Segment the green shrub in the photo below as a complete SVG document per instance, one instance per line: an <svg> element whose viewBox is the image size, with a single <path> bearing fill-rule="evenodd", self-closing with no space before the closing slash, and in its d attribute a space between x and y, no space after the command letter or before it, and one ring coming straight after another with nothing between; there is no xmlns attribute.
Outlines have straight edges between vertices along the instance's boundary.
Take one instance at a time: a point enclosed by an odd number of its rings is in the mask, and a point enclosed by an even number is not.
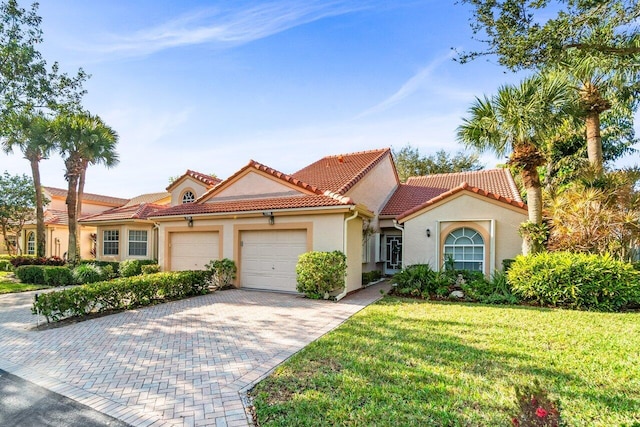
<svg viewBox="0 0 640 427"><path fill-rule="evenodd" d="M211 273L211 285L216 288L221 289L232 285L236 277L237 268L233 260L225 258L221 260L213 260L204 266Z"/></svg>
<svg viewBox="0 0 640 427"><path fill-rule="evenodd" d="M93 283L106 280L110 278L109 272L104 270L111 267L107 265L104 269L95 264L89 263L82 263L73 270L73 276L75 284L80 284Z"/></svg>
<svg viewBox="0 0 640 427"><path fill-rule="evenodd" d="M492 275L491 280L487 281L484 277L466 283L462 286L464 294L475 301L488 304L518 304L519 298L515 296L507 279L506 273L502 270L496 270Z"/></svg>
<svg viewBox="0 0 640 427"><path fill-rule="evenodd" d="M331 291L336 290L345 286L345 279L347 267L346 260L346 256L340 251L326 252L312 251L300 255L296 266L297 290L312 298L321 298Z"/></svg>
<svg viewBox="0 0 640 427"><path fill-rule="evenodd" d="M44 284L50 286L65 286L73 284L74 282L72 271L68 267L60 266L43 266L44 278Z"/></svg>
<svg viewBox="0 0 640 427"><path fill-rule="evenodd" d="M23 265L15 268L15 274L22 283L35 284L45 284L44 271L43 266L31 265Z"/></svg>
<svg viewBox="0 0 640 427"><path fill-rule="evenodd" d="M206 271L183 271L181 272L168 272L114 279L110 281L99 282L39 295L32 308L32 312L44 315L48 322L74 316L84 316L94 312L100 312L125 309L152 304L158 302L183 298L207 293L210 273Z"/></svg>
<svg viewBox="0 0 640 427"><path fill-rule="evenodd" d="M59 266L63 266L65 263L65 261L59 257L52 257L44 258L46 257L26 256L12 256L10 261L15 268L26 265L36 265Z"/></svg>
<svg viewBox="0 0 640 427"><path fill-rule="evenodd" d="M362 284L365 285L369 283L374 282L378 280L382 277L382 273L378 270L375 270L371 271L362 273Z"/></svg>
<svg viewBox="0 0 640 427"><path fill-rule="evenodd" d="M160 266L157 264L144 264L146 265L141 265L141 270L142 274L154 274L160 272Z"/></svg>
<svg viewBox="0 0 640 427"><path fill-rule="evenodd" d="M103 271L109 271L104 268L109 266L111 271L112 275L111 277L115 277L119 274L118 271L119 265L120 263L116 261L108 261L88 260L81 260L79 265L88 264L93 264L103 269Z"/></svg>
<svg viewBox="0 0 640 427"><path fill-rule="evenodd" d="M604 256L565 252L556 252L517 257L507 275L509 281L515 294L521 296L524 300L546 306L603 311L618 311L629 306L636 306L640 304L640 272L636 271L631 264L618 261L608 255Z"/></svg>
<svg viewBox="0 0 640 427"><path fill-rule="evenodd" d="M394 275L391 282L396 284L396 292L402 295L421 296L427 296L432 293L435 293L439 285L438 274L427 264L417 264L406 267Z"/></svg>
<svg viewBox="0 0 640 427"><path fill-rule="evenodd" d="M515 260L511 258L507 258L509 259L503 259L502 262L502 267L504 271L504 272L508 272L508 271Z"/></svg>
<svg viewBox="0 0 640 427"><path fill-rule="evenodd" d="M9 260L7 259L0 259L0 271L11 271L13 270L13 266Z"/></svg>
<svg viewBox="0 0 640 427"><path fill-rule="evenodd" d="M136 276L142 274L141 265L140 260L131 259L129 260L124 260L120 262L119 267L119 273L120 277L129 277Z"/></svg>

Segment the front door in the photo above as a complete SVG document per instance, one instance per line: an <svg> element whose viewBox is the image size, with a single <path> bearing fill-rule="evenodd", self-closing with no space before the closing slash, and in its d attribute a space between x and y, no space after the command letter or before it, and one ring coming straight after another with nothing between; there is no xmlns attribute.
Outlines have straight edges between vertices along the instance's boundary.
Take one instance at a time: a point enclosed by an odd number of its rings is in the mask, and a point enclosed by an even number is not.
<svg viewBox="0 0 640 427"><path fill-rule="evenodd" d="M402 236L385 236L385 269L384 274L394 274L398 272L402 267Z"/></svg>

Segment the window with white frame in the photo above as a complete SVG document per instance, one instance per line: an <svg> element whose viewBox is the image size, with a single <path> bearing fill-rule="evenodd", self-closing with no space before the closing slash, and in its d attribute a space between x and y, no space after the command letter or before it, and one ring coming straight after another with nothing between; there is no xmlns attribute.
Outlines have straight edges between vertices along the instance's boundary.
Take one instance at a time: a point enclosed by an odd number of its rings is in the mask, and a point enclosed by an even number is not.
<svg viewBox="0 0 640 427"><path fill-rule="evenodd" d="M147 230L129 230L129 248L128 252L129 256L147 256Z"/></svg>
<svg viewBox="0 0 640 427"><path fill-rule="evenodd" d="M35 233L33 232L29 232L27 236L27 254L30 255L35 255L36 251L36 242Z"/></svg>
<svg viewBox="0 0 640 427"><path fill-rule="evenodd" d="M108 256L119 255L119 230L103 230L103 255Z"/></svg>
<svg viewBox="0 0 640 427"><path fill-rule="evenodd" d="M191 203L195 201L195 196L193 192L191 191L186 191L182 196L182 204Z"/></svg>
<svg viewBox="0 0 640 427"><path fill-rule="evenodd" d="M451 232L446 238L444 246L444 260L451 258L453 260L454 268L462 270L484 271L485 248L484 239L476 230L466 227L462 227Z"/></svg>

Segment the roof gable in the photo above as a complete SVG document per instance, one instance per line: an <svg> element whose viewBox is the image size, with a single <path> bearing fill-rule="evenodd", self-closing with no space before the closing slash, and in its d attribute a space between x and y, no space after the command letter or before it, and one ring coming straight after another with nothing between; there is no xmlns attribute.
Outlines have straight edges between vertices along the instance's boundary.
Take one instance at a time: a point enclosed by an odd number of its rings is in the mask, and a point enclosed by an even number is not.
<svg viewBox="0 0 640 427"><path fill-rule="evenodd" d="M320 195L324 193L319 189L300 180L269 167L251 159L247 165L215 187L211 189L198 199L195 203L201 203L211 201L219 196L224 198L225 194L238 197L253 198L262 195L266 196L270 193L293 192L306 195L315 194ZM261 181L262 185L257 188L249 188L243 184L254 184ZM264 190L267 190L266 195Z"/></svg>
<svg viewBox="0 0 640 427"><path fill-rule="evenodd" d="M398 222L403 222L410 217L422 211L428 210L449 198L454 197L462 192L466 192L508 205L517 208L527 211L527 205L521 201L516 201L512 199L504 197L470 185L464 181L461 185L442 193L433 198L414 207L406 211L397 217Z"/></svg>
<svg viewBox="0 0 640 427"><path fill-rule="evenodd" d="M330 191L337 194L343 195L356 184L386 156L392 154L389 148L382 149L327 156L317 161L294 173L293 176L320 189Z"/></svg>

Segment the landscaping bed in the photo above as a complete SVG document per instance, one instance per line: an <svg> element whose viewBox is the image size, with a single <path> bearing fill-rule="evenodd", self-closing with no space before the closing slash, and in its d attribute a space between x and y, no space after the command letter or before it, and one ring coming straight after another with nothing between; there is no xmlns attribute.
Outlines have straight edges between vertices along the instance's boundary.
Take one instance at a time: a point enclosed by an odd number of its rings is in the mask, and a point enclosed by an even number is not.
<svg viewBox="0 0 640 427"><path fill-rule="evenodd" d="M507 426L517 414L515 387L531 385L536 379L558 405L563 423L572 426L633 426L640 421L640 313L604 313L512 306L489 306L478 304L437 302L388 297L357 314L339 328L315 342L293 357L252 390L256 419L260 426L383 425Z"/></svg>

